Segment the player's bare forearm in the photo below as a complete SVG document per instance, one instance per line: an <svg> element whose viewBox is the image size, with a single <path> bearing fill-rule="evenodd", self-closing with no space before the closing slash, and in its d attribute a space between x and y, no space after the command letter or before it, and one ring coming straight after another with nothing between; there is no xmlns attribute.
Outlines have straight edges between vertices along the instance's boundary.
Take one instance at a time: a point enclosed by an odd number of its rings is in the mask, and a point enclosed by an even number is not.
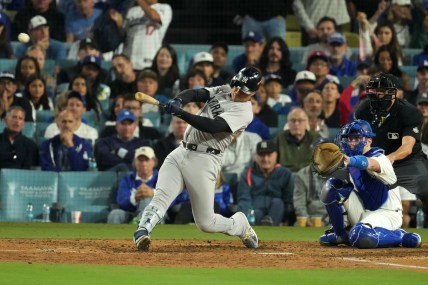
<svg viewBox="0 0 428 285"><path fill-rule="evenodd" d="M402 145L395 151L387 155L387 156L393 165L395 161L404 159L410 155L414 146L416 142L415 138L414 138L410 136L404 136L402 140Z"/></svg>
<svg viewBox="0 0 428 285"><path fill-rule="evenodd" d="M146 1L148 0L137 0L137 4L142 8L146 16L151 20L156 22L161 23L161 19L159 14L155 9L151 8L150 4Z"/></svg>

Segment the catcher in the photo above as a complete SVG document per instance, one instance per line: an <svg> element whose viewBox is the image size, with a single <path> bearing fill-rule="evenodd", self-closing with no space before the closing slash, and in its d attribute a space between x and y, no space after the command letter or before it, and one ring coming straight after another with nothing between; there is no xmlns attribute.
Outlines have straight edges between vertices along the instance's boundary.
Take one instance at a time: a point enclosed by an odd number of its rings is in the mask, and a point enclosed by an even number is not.
<svg viewBox="0 0 428 285"><path fill-rule="evenodd" d="M379 148L371 147L372 140L375 136L368 122L363 120L356 120L342 128L337 138L337 145L330 143L319 144L314 150L313 157L313 168L321 175L328 175L341 167L346 167L350 182L335 178L329 178L321 191L320 198L325 205L333 227L320 237L320 244L326 246L335 246L341 244L346 244L359 248L393 247L397 246L410 247L419 247L421 243L421 236L415 233L408 233L400 228L402 221L402 209L397 179L390 161L384 154L384 150Z"/></svg>

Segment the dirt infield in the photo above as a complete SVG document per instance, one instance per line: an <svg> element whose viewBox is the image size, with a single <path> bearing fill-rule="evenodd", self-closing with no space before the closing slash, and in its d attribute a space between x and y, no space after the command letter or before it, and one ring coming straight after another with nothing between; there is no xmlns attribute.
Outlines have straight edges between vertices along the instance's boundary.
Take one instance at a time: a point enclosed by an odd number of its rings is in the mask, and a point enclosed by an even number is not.
<svg viewBox="0 0 428 285"><path fill-rule="evenodd" d="M358 250L346 246L334 247L322 247L316 242L261 242L260 247L255 250L246 249L239 241L216 241L158 240L153 241L149 252L137 253L131 240L32 240L0 239L0 262L62 263L73 264L94 264L160 266L220 268L242 268L246 267L307 269L316 268L400 268L424 272L428 272L428 244L416 249L398 248L367 250Z"/></svg>

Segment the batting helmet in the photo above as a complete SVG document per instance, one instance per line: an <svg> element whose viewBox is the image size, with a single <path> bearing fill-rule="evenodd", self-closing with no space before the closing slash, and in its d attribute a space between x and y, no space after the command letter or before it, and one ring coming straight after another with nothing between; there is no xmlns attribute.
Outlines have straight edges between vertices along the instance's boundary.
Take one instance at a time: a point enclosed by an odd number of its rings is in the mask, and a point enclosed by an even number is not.
<svg viewBox="0 0 428 285"><path fill-rule="evenodd" d="M394 76L390 74L386 73L381 73L376 75L372 76L366 87L366 94L370 101L370 108L371 112L375 117L375 121L379 120L381 116L382 117L386 117L388 114L388 110L393 104L392 100L395 99L397 88L396 84L397 82Z"/></svg>
<svg viewBox="0 0 428 285"><path fill-rule="evenodd" d="M250 94L254 93L258 90L262 80L262 74L260 70L254 67L246 67L242 69L232 78L230 85L231 87L235 87L239 89L246 94L250 95Z"/></svg>
<svg viewBox="0 0 428 285"><path fill-rule="evenodd" d="M371 138L375 137L375 136L370 125L367 121L363 120L356 120L344 126L343 126L339 133L337 138L337 142L340 147L345 154L349 156L361 155L365 145L367 144L367 138Z"/></svg>

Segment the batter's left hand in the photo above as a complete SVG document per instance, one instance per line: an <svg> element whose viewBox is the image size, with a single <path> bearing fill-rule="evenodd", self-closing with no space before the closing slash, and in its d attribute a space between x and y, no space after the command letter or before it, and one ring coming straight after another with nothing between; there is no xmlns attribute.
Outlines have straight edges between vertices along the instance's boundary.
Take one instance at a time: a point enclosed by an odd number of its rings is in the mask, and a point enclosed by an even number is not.
<svg viewBox="0 0 428 285"><path fill-rule="evenodd" d="M181 105L181 101L177 99L174 99L166 104L165 111L166 113L174 115L178 115L182 112Z"/></svg>

